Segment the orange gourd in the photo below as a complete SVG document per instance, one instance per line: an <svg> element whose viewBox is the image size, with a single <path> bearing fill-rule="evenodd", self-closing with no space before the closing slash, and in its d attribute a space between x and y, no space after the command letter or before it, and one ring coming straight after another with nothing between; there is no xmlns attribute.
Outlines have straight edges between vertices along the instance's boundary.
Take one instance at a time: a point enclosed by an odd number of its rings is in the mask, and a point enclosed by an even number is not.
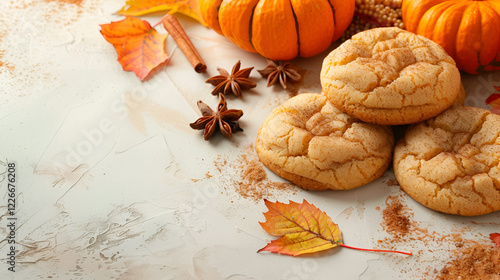
<svg viewBox="0 0 500 280"><path fill-rule="evenodd" d="M344 33L351 21L354 13L355 0L200 0L199 5L203 19L208 26L243 49L252 52L256 52L267 58L275 60L289 60L298 56L303 57L313 56L325 50Z"/></svg>
<svg viewBox="0 0 500 280"><path fill-rule="evenodd" d="M472 74L476 74L483 71L500 70L500 0L404 0L402 7L402 18L407 30L426 37L441 45L456 62L459 69Z"/></svg>

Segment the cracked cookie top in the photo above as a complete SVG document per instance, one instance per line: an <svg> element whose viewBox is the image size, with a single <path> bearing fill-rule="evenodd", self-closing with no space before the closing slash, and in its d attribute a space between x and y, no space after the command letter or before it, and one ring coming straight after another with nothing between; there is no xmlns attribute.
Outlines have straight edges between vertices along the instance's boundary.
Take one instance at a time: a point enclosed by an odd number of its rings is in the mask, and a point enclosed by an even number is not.
<svg viewBox="0 0 500 280"><path fill-rule="evenodd" d="M442 212L467 216L484 214L500 210L500 115L493 114L487 110L473 107L453 106L438 116L409 128L404 137L398 143L394 152L394 171L401 188L417 201L430 208Z"/></svg>
<svg viewBox="0 0 500 280"><path fill-rule="evenodd" d="M323 91L330 101L340 110L367 122L386 125L397 125L415 123L435 116L452 105L458 95L460 88L460 74L453 60L444 50L441 46L426 38L398 28L377 28L361 32L357 34L334 50L324 59L321 74L321 82Z"/></svg>
<svg viewBox="0 0 500 280"><path fill-rule="evenodd" d="M333 189L337 190L350 189L361 186L381 176L388 167L392 159L392 151L394 144L392 132L389 127L366 123L340 111L322 94L308 94L304 93L290 99L275 109L266 119L259 130L255 146L259 157L262 163L278 175L305 189L320 190Z"/></svg>

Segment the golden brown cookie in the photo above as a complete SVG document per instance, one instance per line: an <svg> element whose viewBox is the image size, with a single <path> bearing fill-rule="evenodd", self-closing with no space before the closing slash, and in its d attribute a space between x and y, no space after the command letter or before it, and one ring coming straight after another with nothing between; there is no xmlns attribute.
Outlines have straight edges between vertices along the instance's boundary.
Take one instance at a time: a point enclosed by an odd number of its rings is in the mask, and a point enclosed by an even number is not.
<svg viewBox="0 0 500 280"><path fill-rule="evenodd" d="M282 177L305 189L316 190L345 190L361 186L380 177L390 165L394 143L392 132L389 127L365 123L353 117L339 111L324 95L318 94L304 93L290 99L278 107L269 115L260 128L257 137L255 147L261 162L271 170Z"/></svg>
<svg viewBox="0 0 500 280"><path fill-rule="evenodd" d="M468 216L484 214L500 210L500 115L493 114L487 110L473 107L468 107L455 105L436 117L421 123L410 126L401 140L397 144L394 153L394 171L401 188L418 202L434 210L446 213Z"/></svg>
<svg viewBox="0 0 500 280"><path fill-rule="evenodd" d="M377 28L361 32L357 34L334 50L324 59L321 74L321 82L323 90L330 101L339 109L364 121L384 125L396 125L416 123L435 116L452 105L457 98L460 87L460 74L453 59L447 54L441 46L426 38L398 28Z"/></svg>

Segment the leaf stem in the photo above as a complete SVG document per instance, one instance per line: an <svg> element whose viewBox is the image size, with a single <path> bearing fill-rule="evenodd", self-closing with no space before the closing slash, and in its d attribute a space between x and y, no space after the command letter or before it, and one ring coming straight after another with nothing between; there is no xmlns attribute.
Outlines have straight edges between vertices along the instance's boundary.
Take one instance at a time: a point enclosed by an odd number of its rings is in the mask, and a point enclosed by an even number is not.
<svg viewBox="0 0 500 280"><path fill-rule="evenodd" d="M350 246L343 244L337 244L340 246L351 249L359 250L363 251L380 252L396 253L408 255L412 255L412 252L406 252L390 250L386 250L372 249L359 248Z"/></svg>

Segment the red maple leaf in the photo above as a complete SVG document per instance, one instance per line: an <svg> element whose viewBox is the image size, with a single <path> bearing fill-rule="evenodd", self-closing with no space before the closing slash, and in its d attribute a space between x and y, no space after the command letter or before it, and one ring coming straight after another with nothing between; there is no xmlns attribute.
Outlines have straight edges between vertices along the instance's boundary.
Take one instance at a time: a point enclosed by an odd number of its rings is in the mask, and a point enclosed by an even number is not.
<svg viewBox="0 0 500 280"><path fill-rule="evenodd" d="M491 233L490 236L491 240L496 243L496 244L500 249L500 234L498 233Z"/></svg>
<svg viewBox="0 0 500 280"><path fill-rule="evenodd" d="M495 93L491 95L485 100L485 103L491 106L492 107L491 112L493 113L500 114L500 94L496 93ZM500 86L492 86L499 92L500 92Z"/></svg>

